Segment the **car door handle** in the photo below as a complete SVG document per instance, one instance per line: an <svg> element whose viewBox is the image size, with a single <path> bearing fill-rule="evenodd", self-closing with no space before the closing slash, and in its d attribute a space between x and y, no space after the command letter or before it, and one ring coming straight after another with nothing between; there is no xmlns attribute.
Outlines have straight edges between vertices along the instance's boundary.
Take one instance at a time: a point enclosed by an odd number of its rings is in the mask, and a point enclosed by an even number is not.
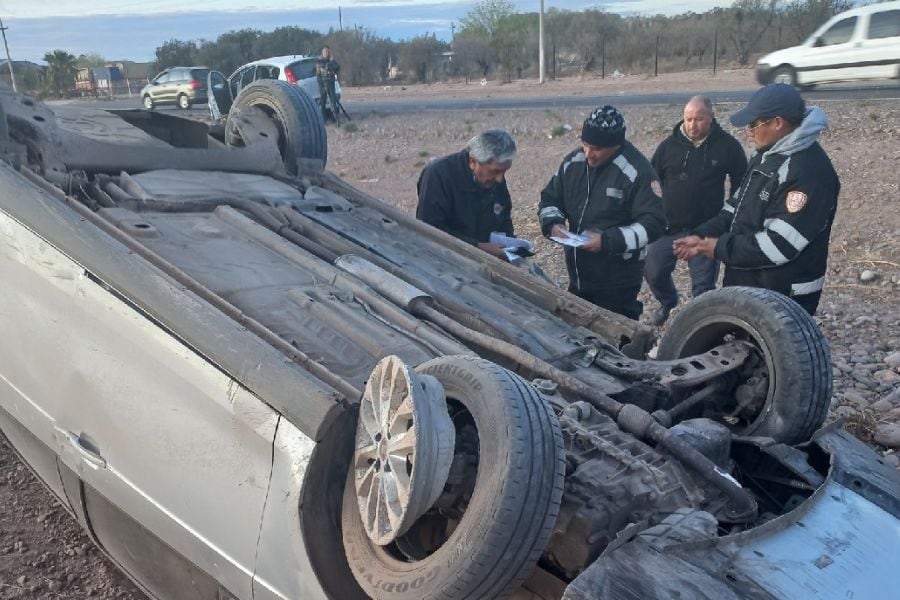
<svg viewBox="0 0 900 600"><path fill-rule="evenodd" d="M99 469L106 468L107 464L106 461L92 443L78 434L58 428L55 428L58 436L63 439L76 454L89 466L94 469Z"/></svg>

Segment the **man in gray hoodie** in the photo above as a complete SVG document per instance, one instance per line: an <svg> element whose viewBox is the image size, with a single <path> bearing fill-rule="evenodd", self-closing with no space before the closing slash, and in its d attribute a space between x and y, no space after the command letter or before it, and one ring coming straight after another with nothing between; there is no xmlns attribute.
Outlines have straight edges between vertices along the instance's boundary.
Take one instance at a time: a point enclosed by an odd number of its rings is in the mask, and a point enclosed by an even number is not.
<svg viewBox="0 0 900 600"><path fill-rule="evenodd" d="M826 273L829 238L841 184L828 156L817 141L819 134L827 128L827 120L823 111L817 107L808 108L795 88L785 84L770 84L755 92L745 108L732 115L731 122L736 127L746 126L755 150L742 183L717 216L692 229L691 235L675 240L673 246L676 257L686 260L701 254L720 260L725 265L724 286L739 285L767 288L790 296L810 314L814 314L820 299Z"/></svg>

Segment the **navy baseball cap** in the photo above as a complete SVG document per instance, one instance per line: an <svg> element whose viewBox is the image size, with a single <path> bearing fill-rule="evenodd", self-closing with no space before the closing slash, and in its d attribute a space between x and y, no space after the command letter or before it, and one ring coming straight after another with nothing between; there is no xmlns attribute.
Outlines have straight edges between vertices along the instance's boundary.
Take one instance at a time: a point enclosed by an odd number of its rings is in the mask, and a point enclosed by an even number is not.
<svg viewBox="0 0 900 600"><path fill-rule="evenodd" d="M774 83L761 88L753 94L744 108L731 115L730 120L731 124L736 127L743 127L762 117L781 117L796 122L802 121L805 113L805 102L798 92L790 85L781 83Z"/></svg>

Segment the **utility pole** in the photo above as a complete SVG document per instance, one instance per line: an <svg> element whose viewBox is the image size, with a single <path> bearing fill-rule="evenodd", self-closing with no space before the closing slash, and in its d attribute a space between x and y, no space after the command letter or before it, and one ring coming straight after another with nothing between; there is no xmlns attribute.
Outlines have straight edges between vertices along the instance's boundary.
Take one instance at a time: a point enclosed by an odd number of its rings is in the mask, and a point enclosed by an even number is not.
<svg viewBox="0 0 900 600"><path fill-rule="evenodd" d="M544 36L544 0L540 0L539 27L539 83L543 84L545 80L545 59Z"/></svg>
<svg viewBox="0 0 900 600"><path fill-rule="evenodd" d="M339 25L339 30L342 31L343 31L342 22L342 15L341 6L338 7Z"/></svg>
<svg viewBox="0 0 900 600"><path fill-rule="evenodd" d="M451 45L455 38L455 23L453 22L452 21L450 25L451 27Z"/></svg>
<svg viewBox="0 0 900 600"><path fill-rule="evenodd" d="M5 33L8 27L4 26L1 17L0 20L0 31L2 34L7 58L7 62L10 74L11 81L12 87L14 92L17 93L17 89L13 67L12 62L9 51L6 35Z"/></svg>

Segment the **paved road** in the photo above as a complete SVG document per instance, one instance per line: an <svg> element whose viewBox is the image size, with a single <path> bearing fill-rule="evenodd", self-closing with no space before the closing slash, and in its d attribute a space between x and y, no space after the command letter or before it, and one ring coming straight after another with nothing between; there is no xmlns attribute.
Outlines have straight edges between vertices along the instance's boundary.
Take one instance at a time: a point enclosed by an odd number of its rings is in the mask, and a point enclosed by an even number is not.
<svg viewBox="0 0 900 600"><path fill-rule="evenodd" d="M463 110L532 109L594 107L611 103L619 106L652 104L683 105L693 94L689 92L674 93L638 94L623 94L611 96L558 96L491 98L474 99L373 101L359 102L348 99L344 104L351 115L410 113L432 111ZM836 85L802 92L803 96L811 103L822 100L900 99L900 86L891 83L860 86ZM730 102L746 102L753 90L706 92L707 96L717 103ZM135 98L101 102L104 106L113 109L140 108L140 100ZM193 115L199 113L208 114L206 104L194 106L189 112ZM174 107L159 107L161 111L180 111Z"/></svg>
<svg viewBox="0 0 900 600"><path fill-rule="evenodd" d="M598 96L578 96L476 99L354 102L348 99L344 104L351 114L375 113L380 114L408 113L428 111L497 109L527 109L595 107L605 104L625 105L668 104L681 106L695 94L687 92L679 93L629 94ZM827 88L804 91L803 95L811 104L818 100L900 99L900 86L895 84L858 87L835 86ZM729 102L746 102L754 90L707 92L707 96L716 103Z"/></svg>

